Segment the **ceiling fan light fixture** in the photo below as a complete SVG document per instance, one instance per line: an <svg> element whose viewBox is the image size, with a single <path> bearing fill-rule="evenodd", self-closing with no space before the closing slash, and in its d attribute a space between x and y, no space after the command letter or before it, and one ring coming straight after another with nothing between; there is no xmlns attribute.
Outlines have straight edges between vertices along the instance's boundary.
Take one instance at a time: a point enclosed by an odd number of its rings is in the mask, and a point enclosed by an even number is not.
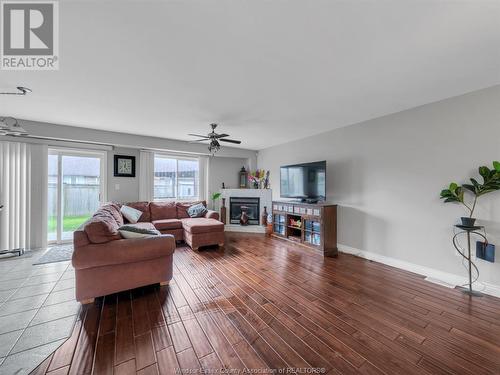
<svg viewBox="0 0 500 375"><path fill-rule="evenodd" d="M28 93L32 93L32 90L31 89L26 87L18 86L17 88L20 92L21 90L21 95L26 95Z"/></svg>
<svg viewBox="0 0 500 375"><path fill-rule="evenodd" d="M209 145L208 148L209 152L213 155L218 151L220 150L220 145L216 140L212 140Z"/></svg>
<svg viewBox="0 0 500 375"><path fill-rule="evenodd" d="M28 132L19 124L18 120L12 117L0 117L0 135L3 136L24 136L28 135ZM9 125L8 120L13 120L13 123Z"/></svg>
<svg viewBox="0 0 500 375"><path fill-rule="evenodd" d="M215 130L218 126L215 122L210 124L211 132L206 135L195 134L191 133L187 135L196 137L201 138L190 142L191 143L196 143L200 142L209 141L208 149L212 156L218 151L220 150L221 146L219 141L236 144L241 144L241 141L227 138L225 137L229 137L229 134L224 133L220 134L216 133Z"/></svg>
<svg viewBox="0 0 500 375"><path fill-rule="evenodd" d="M16 89L19 91L17 92L0 92L0 95L15 95L24 96L32 92L33 91L29 88L21 86L17 86Z"/></svg>

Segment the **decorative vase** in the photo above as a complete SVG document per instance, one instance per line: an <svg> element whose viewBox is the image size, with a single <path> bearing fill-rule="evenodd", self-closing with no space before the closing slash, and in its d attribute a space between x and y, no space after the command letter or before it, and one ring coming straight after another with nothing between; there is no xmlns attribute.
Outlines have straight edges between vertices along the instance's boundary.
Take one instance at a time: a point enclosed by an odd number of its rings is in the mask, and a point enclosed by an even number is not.
<svg viewBox="0 0 500 375"><path fill-rule="evenodd" d="M263 211L262 215L261 224L261 225L265 227L267 226L267 216L268 218L267 208L265 205Z"/></svg>
<svg viewBox="0 0 500 375"><path fill-rule="evenodd" d="M240 223L243 227L244 226L248 225L249 219L249 218L247 214L248 207L245 206L241 206L240 208L241 210Z"/></svg>
<svg viewBox="0 0 500 375"><path fill-rule="evenodd" d="M476 218L465 217L461 217L461 221L463 226L470 227L474 227L474 226L476 219Z"/></svg>
<svg viewBox="0 0 500 375"><path fill-rule="evenodd" d="M225 204L226 198L222 198L222 205L220 209L220 216L221 220L224 225L226 224L227 208L226 210Z"/></svg>
<svg viewBox="0 0 500 375"><path fill-rule="evenodd" d="M270 171L267 171L265 176L264 185L264 189L269 189L269 183Z"/></svg>

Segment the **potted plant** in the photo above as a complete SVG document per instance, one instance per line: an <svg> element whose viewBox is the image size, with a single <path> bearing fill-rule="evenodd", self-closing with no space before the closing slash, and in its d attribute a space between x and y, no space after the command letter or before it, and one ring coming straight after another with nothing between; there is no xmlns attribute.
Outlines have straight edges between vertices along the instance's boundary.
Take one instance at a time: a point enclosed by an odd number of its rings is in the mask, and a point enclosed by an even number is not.
<svg viewBox="0 0 500 375"><path fill-rule="evenodd" d="M454 182L450 183L448 188L441 191L440 198L444 200L445 203L458 203L464 206L470 216L465 217L461 217L462 226L473 227L476 219L473 216L476 206L478 198L488 193L495 191L500 190L500 162L494 160L493 165L493 169L483 166L479 167L478 171L483 180L482 184L472 177L470 180L471 184L465 184L459 185ZM471 197L467 198L466 194Z"/></svg>
<svg viewBox="0 0 500 375"><path fill-rule="evenodd" d="M216 205L216 201L221 197L222 193L218 192L217 193L213 193L211 196L212 203L213 209L214 210L216 211L217 210Z"/></svg>
<svg viewBox="0 0 500 375"><path fill-rule="evenodd" d="M250 173L248 176L249 181L252 185L254 189L258 189L260 185L261 177L262 179L261 172L262 174L261 170L257 170L255 171Z"/></svg>

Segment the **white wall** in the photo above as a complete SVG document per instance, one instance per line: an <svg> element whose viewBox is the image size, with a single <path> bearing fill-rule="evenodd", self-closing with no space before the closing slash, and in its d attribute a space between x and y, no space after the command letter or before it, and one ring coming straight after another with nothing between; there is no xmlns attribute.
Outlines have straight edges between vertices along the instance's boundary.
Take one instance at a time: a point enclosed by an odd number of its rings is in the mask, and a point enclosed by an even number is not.
<svg viewBox="0 0 500 375"><path fill-rule="evenodd" d="M139 200L139 181L140 153L138 149L124 148L114 148L113 151L108 151L108 201L130 202ZM207 202L211 194L220 190L224 181L226 188L236 188L239 182L238 173L242 166L249 167L249 160L246 158L216 157L209 158L208 169L208 193ZM113 158L115 154L122 155L136 156L136 177L113 177ZM120 186L116 190L116 184Z"/></svg>
<svg viewBox="0 0 500 375"><path fill-rule="evenodd" d="M186 141L124 133L108 131L72 126L68 126L28 120L18 119L20 124L27 130L30 135L69 141L92 142L98 144L110 145L125 148L144 149L201 154L208 155L207 145L200 143L191 143ZM248 158L255 164L256 156L255 151L242 148L229 147L224 145L216 155L223 157ZM136 129L137 133L141 133L141 125L139 124Z"/></svg>
<svg viewBox="0 0 500 375"><path fill-rule="evenodd" d="M192 144L184 141L114 132L60 125L34 121L20 120L21 125L27 129L30 135L67 141L63 146L79 148L79 144L70 142L88 142L113 146L112 151L108 151L107 159L107 174L108 178L107 195L107 201L113 201L129 202L139 200L139 185L140 149L150 149L165 152L174 152L200 154L208 154L207 145L203 144ZM208 181L208 188L210 193L218 190L223 182L228 186L234 187L237 182L239 168L244 165L248 168L256 168L256 151L225 146L218 152L216 157L210 158ZM116 154L136 156L136 178L113 177L113 156ZM30 140L54 145L55 141L46 140ZM120 185L118 190L116 184Z"/></svg>
<svg viewBox="0 0 500 375"><path fill-rule="evenodd" d="M339 205L339 244L465 277L465 271L451 244L452 226L464 212L459 206L444 204L439 200L439 191L452 181L465 182L465 178L477 174L477 166L490 165L493 160L500 160L500 85L487 89L368 121L260 151L258 157L258 167L271 170L271 181L274 198L279 198L279 167L289 163L327 160L327 199ZM478 260L482 281L500 286L500 191L481 198L475 215L486 227L489 241L497 245L497 262L493 264Z"/></svg>
<svg viewBox="0 0 500 375"><path fill-rule="evenodd" d="M139 181L140 151L136 149L124 148L115 148L111 151L108 151L107 160L107 174L108 178L107 185L107 200L109 201L126 202L139 201ZM136 177L114 177L114 155L120 155L135 156L136 160Z"/></svg>
<svg viewBox="0 0 500 375"><path fill-rule="evenodd" d="M247 170L249 170L248 159L236 158L212 157L209 161L209 173L211 177L208 188L209 194L220 191L223 181L226 188L239 188L239 172L244 165Z"/></svg>

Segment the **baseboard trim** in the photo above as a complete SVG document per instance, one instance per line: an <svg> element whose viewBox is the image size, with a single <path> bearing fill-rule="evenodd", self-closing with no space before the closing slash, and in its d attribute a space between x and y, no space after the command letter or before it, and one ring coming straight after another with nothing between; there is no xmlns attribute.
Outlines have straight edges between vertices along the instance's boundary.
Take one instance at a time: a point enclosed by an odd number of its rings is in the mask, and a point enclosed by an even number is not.
<svg viewBox="0 0 500 375"><path fill-rule="evenodd" d="M365 259L374 261L421 275L425 276L427 281L442 285L448 287L453 288L459 285L463 285L467 282L467 278L462 276L457 275L441 271L428 267L415 264L405 261L375 253L355 248L342 244L338 244L338 250L343 253L354 255ZM491 295L500 298L500 286L493 284L482 282L481 283L484 289L479 288L478 290L485 294Z"/></svg>

